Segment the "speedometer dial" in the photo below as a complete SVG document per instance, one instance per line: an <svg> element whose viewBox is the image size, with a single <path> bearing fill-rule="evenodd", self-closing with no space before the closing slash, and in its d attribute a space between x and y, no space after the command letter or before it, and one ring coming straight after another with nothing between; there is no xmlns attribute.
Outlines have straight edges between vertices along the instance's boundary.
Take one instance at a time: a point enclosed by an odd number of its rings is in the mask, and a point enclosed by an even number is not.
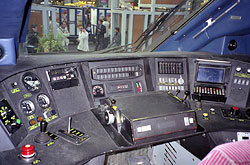
<svg viewBox="0 0 250 165"><path fill-rule="evenodd" d="M38 102L40 107L43 108L48 108L50 104L50 100L48 96L44 94L40 94L39 96L38 94L37 100Z"/></svg>
<svg viewBox="0 0 250 165"><path fill-rule="evenodd" d="M24 74L23 78L22 82L23 80L23 84L28 91L33 92L37 91L41 88L41 84L39 79L38 76L33 73L28 73Z"/></svg>
<svg viewBox="0 0 250 165"><path fill-rule="evenodd" d="M102 84L98 85L93 85L92 88L92 92L94 97L104 97L105 96L104 92L104 88Z"/></svg>
<svg viewBox="0 0 250 165"><path fill-rule="evenodd" d="M33 102L29 100L25 100L23 101L22 101L20 106L24 113L29 116L30 115L32 115L35 111L35 106Z"/></svg>

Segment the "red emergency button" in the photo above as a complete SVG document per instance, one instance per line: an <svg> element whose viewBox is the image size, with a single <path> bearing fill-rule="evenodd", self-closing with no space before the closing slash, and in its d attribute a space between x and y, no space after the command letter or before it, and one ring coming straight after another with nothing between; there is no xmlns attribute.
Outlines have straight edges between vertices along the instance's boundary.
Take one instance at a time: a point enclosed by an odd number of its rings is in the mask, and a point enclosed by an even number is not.
<svg viewBox="0 0 250 165"><path fill-rule="evenodd" d="M234 106L231 108L234 110L239 110L239 108Z"/></svg>
<svg viewBox="0 0 250 165"><path fill-rule="evenodd" d="M22 149L21 156L25 158L30 158L34 156L35 154L35 149L34 151L35 147L32 145L28 145L30 144L22 146L21 151Z"/></svg>

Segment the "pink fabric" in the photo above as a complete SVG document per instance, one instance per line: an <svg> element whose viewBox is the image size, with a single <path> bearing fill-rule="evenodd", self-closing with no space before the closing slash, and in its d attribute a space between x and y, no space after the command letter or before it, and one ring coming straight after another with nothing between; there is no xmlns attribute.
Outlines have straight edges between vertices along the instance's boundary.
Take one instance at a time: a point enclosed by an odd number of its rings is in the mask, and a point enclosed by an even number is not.
<svg viewBox="0 0 250 165"><path fill-rule="evenodd" d="M209 152L207 156L198 164L201 165L250 165L250 140L247 140L243 141L227 143L217 146Z"/></svg>

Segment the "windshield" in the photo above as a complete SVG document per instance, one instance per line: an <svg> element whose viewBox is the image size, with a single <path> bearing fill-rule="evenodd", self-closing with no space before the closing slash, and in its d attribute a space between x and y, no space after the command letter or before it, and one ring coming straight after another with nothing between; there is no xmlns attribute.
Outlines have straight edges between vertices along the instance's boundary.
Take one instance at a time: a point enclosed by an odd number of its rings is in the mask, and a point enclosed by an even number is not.
<svg viewBox="0 0 250 165"><path fill-rule="evenodd" d="M185 25L186 21L204 6L210 2L210 0L171 0L165 1L161 0L155 1L155 4L145 0L137 1L138 0L132 0L122 3L104 1L98 4L91 2L80 1L75 3L67 3L64 1L54 1L48 2L34 1L32 4L28 28L29 27L25 43L21 45L23 54L35 55L40 54L57 54L77 52L84 54L89 53L125 52L133 52L145 50L164 34L169 33L168 37L179 29Z"/></svg>

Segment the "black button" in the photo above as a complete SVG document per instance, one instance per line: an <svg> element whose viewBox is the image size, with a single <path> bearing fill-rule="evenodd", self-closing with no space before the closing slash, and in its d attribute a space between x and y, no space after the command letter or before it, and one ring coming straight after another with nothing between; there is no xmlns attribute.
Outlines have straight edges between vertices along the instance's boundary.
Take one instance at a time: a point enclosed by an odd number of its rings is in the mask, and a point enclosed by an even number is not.
<svg viewBox="0 0 250 165"><path fill-rule="evenodd" d="M55 110L51 110L51 112L50 112L52 116L56 114L56 111Z"/></svg>
<svg viewBox="0 0 250 165"><path fill-rule="evenodd" d="M231 40L228 44L228 49L231 51L235 50L237 48L237 44L236 40Z"/></svg>

